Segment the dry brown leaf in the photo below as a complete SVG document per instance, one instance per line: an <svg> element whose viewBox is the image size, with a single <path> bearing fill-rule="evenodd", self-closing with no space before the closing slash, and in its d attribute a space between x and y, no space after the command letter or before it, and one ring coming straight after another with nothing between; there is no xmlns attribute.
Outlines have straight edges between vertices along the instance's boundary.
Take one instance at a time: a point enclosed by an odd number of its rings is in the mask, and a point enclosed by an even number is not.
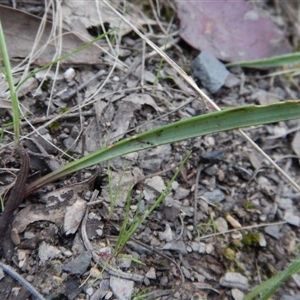
<svg viewBox="0 0 300 300"><path fill-rule="evenodd" d="M117 28L121 31L117 32L122 36L128 33L132 30L130 26L121 21L102 1L64 1L62 5L62 10L64 17L64 22L70 26L70 30L77 32L85 36L89 35L87 34L86 28L94 27L98 27L101 23L101 22L109 24L110 28ZM156 23L144 15L138 10L137 6L127 2L126 5L126 9L124 16L128 20L136 27L140 30L144 24L153 25ZM121 8L119 4L124 4L119 1L110 1L113 6L114 2L116 8Z"/></svg>
<svg viewBox="0 0 300 300"><path fill-rule="evenodd" d="M22 60L29 55L33 48L35 38L41 23L41 19L33 15L11 8L0 5L0 17L4 32L9 55L11 60L18 61ZM54 60L56 50L55 42L57 42L57 38L49 43L48 40L51 35L52 23L50 22L46 22L45 29L39 42L35 49L39 52L45 45L45 47L41 53L34 61L35 64L42 66ZM93 45L86 49L63 60L62 63L65 64L79 65L84 64L98 64L100 61L101 52L99 48ZM61 55L71 52L78 48L84 44L76 35L63 29L62 45L63 43Z"/></svg>

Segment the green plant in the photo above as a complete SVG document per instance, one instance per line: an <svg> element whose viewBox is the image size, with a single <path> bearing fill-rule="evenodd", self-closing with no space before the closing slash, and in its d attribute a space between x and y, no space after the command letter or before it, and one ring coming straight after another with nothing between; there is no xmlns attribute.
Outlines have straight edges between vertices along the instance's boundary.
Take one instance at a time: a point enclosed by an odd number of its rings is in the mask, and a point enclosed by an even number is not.
<svg viewBox="0 0 300 300"><path fill-rule="evenodd" d="M161 145L195 137L233 129L276 122L285 120L296 119L300 117L300 101L286 101L288 102L264 106L249 106L225 110L208 114L203 116L199 116L171 124L124 139L87 156L70 163L30 184L26 189L24 196L26 196L47 184L69 174L110 159L121 156L125 154L155 147ZM1 25L0 23L0 46L4 64L5 74L9 85L13 107L13 119L15 138L16 143L20 142L19 113L19 105L17 97L17 91L24 82L38 72L45 69L63 59L83 49L82 47L46 65L38 70L31 73L26 77L15 87L13 83L11 70ZM263 291L267 295L272 295L279 285L293 274L299 271L300 267L299 257L288 269L280 275L264 283L253 292L254 297ZM156 208L152 206L142 217L137 219L129 228L127 238L128 239L145 218ZM102 37L98 37L89 43L83 46L85 48ZM165 196L164 192L157 201L157 206ZM124 240L119 243L118 249L121 249L124 244ZM149 45L158 51L156 46L148 42ZM201 92L200 94L203 98L208 99ZM194 82L190 85L196 89ZM124 230L125 232L127 228L127 223ZM169 58L165 59L170 63ZM187 80L189 84L192 81ZM178 70L177 66L174 70ZM249 296L247 300L252 298Z"/></svg>
<svg viewBox="0 0 300 300"><path fill-rule="evenodd" d="M247 201L244 205L244 206L246 210L250 210L255 208L255 206L251 201Z"/></svg>
<svg viewBox="0 0 300 300"><path fill-rule="evenodd" d="M250 233L246 235L245 235L242 241L243 241L244 245L249 246L255 246L259 244L260 237L259 233Z"/></svg>
<svg viewBox="0 0 300 300"><path fill-rule="evenodd" d="M49 126L49 128L52 133L58 132L60 130L60 126L59 122L56 121L52 122Z"/></svg>
<svg viewBox="0 0 300 300"><path fill-rule="evenodd" d="M134 217L129 226L128 227L129 221L129 214L131 199L131 187L129 190L127 196L125 216L124 220L121 227L115 249L115 255L118 255L125 245L135 232L149 215L158 207L168 194L173 182L177 177L188 158L191 153L191 151L184 159L170 181L165 189L151 207L145 210L145 211L140 217L139 214L140 198L138 202L138 206L135 213Z"/></svg>

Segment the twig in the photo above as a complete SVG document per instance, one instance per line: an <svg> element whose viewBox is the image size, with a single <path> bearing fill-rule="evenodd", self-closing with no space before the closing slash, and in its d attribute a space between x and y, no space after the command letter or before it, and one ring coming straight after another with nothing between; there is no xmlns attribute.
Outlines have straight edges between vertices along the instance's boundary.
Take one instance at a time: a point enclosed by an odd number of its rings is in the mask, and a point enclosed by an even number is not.
<svg viewBox="0 0 300 300"><path fill-rule="evenodd" d="M0 218L0 249L2 252L4 238L7 233L7 231L15 209L20 205L23 199L25 194L25 190L26 182L28 176L29 170L29 157L28 153L24 149L19 146L18 151L21 157L22 161L22 165L18 174L15 184L12 189L6 204L5 209Z"/></svg>
<svg viewBox="0 0 300 300"><path fill-rule="evenodd" d="M46 300L35 288L20 275L9 266L1 262L0 263L0 268L1 268L8 274L18 282L29 291L32 296L39 300Z"/></svg>

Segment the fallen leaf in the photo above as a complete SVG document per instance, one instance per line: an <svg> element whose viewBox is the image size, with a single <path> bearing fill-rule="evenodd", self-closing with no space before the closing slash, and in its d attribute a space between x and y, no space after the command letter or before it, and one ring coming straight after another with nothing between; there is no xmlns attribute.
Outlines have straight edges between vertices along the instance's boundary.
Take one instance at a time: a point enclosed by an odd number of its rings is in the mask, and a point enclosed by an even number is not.
<svg viewBox="0 0 300 300"><path fill-rule="evenodd" d="M94 27L98 28L100 24L109 24L109 28L118 28L121 36L125 35L132 31L131 27L120 20L118 16L113 12L101 1L64 1L61 7L64 17L64 22L69 26L72 31L76 31L85 36L89 35L86 28ZM141 29L144 24L153 25L155 24L155 22L139 12L137 6L128 2L126 4L126 10L121 8L120 1L108 1L117 8L122 9L125 18L130 21L133 25L139 29Z"/></svg>
<svg viewBox="0 0 300 300"><path fill-rule="evenodd" d="M55 190L44 195L42 200L47 204L38 204L28 205L16 215L11 226L16 229L18 233L23 232L29 224L39 221L49 221L54 223L60 228L64 223L65 217L70 218L71 213L75 214L74 210L68 208L78 201L78 202L73 208L78 208L78 203L80 203L82 208L82 201L86 202L80 198L80 194L90 190L90 187L94 182L98 173L86 180L82 182ZM66 230L70 231L72 227L68 226ZM78 225L76 229L77 231Z"/></svg>
<svg viewBox="0 0 300 300"><path fill-rule="evenodd" d="M210 52L219 59L231 62L254 60L290 53L292 49L282 33L276 27L271 20L262 15L258 12L249 4L242 0L230 1L232 0L206 1L193 1L176 1L178 15L181 21L181 30L180 35L185 41L193 47L201 51L205 50Z"/></svg>
<svg viewBox="0 0 300 300"><path fill-rule="evenodd" d="M25 58L35 49L35 54L40 53L33 61L36 65L42 66L52 61L56 56L58 37L49 42L50 37L52 39L52 22L46 22L45 27L38 44L34 46L35 39L41 23L41 19L33 15L11 8L0 5L0 17L5 36L7 46L10 59L14 61L19 61ZM97 64L101 61L99 59L102 53L99 48L93 45L69 57L62 61L62 63L75 65L88 64ZM62 50L61 55L71 52L78 48L84 44L76 35L63 29L62 44Z"/></svg>
<svg viewBox="0 0 300 300"><path fill-rule="evenodd" d="M64 231L66 235L73 234L76 232L80 224L85 213L86 207L86 201L83 201L85 200L79 198L73 205L67 207L67 208L64 219Z"/></svg>

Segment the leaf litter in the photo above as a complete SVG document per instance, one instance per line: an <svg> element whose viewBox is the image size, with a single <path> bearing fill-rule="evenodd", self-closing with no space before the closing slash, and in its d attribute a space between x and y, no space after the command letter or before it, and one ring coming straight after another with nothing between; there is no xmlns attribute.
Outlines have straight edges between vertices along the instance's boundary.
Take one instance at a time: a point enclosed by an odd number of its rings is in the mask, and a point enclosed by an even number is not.
<svg viewBox="0 0 300 300"><path fill-rule="evenodd" d="M100 173L87 180L93 174L98 174L95 168L67 178L40 191L20 206L20 211L15 214L12 226L19 233L20 243L11 252L19 272L29 281L48 299L64 296L69 299L88 299L94 297L134 297L133 293L141 293L145 287L150 287L153 294L146 299L161 297L165 300L177 286L173 299L218 299L222 298L239 299L252 287L258 283L256 275L266 278L274 271L273 266L279 271L294 257L293 250L299 236L297 219L299 212L295 205L300 197L287 185L282 185L282 180L250 147L236 132L229 132L181 142L111 161L114 191L120 188L120 194L126 194L129 188L126 182L132 182L134 186L130 211L130 219L135 214L140 193L144 194L140 207L141 214L168 183L173 174L173 170L180 164L188 149L194 150L183 172L177 179L164 203L142 224L130 242L124 247L124 252L143 262L146 266L133 262L127 267L123 268L118 258L114 257L112 250L124 217L124 199L118 198L111 217L106 164L102 165ZM196 96L189 94L190 100L186 101L187 88L177 79L159 78L156 86L153 81L140 87L134 68L128 78L122 81L127 75L120 69L111 70L108 64L101 62L97 68L77 68L74 80L70 82L65 81L62 70L59 75L61 79L55 84L54 101L62 90L76 84L76 78L87 78L85 73L93 75L103 68L107 78L99 78L87 88L75 94L61 106L55 100L51 105L51 114L57 115L63 106L73 114L71 118L58 118L58 129L40 124L33 135L26 122L22 126L24 136L36 139L38 133L59 148L55 154L60 163L65 163L69 159L56 153L68 150L66 140L72 138L75 145L70 154L75 158L106 144L141 130L151 128L177 120L184 116L195 116L207 108ZM257 77L240 69L231 69L233 74L244 81L243 87L223 88L215 95L215 100L223 106L236 106L257 101L252 95L260 91L289 95L281 80L275 80L276 91L269 81ZM272 125L247 130L252 138L272 156L283 162L290 161L289 170L296 178L299 174L299 169L297 164L289 135L274 139L264 139L275 134ZM31 113L29 121L44 117L50 95L49 88L33 97L35 91L33 86L19 101L27 101ZM130 55L121 59L123 64L130 67L142 47L142 42L128 35L120 45L128 47ZM11 140L9 135L5 134L2 141L1 153L7 160L2 162L1 168L8 167L19 168L18 161L8 157L11 149L5 147ZM118 294L115 287L121 274L130 279L135 278L134 289L125 289L123 295ZM265 241L259 245L246 245L241 242L250 232L258 232ZM176 49L169 49L169 55L180 57L188 68L194 57L188 50L179 55ZM297 281L290 281L280 290L279 299L298 290ZM159 59L155 56L145 61L144 69L157 76L156 69L159 65ZM0 282L6 288L1 288L1 298L6 299L8 292L15 285L6 275ZM203 154L208 158L196 182L195 177ZM95 277L89 252L99 265ZM99 116L83 115L88 109L95 109ZM285 122L288 129L297 127L297 121ZM270 224L278 222L276 233L270 231ZM117 182L125 168L125 175L120 187ZM226 220L229 232L225 231L220 218ZM2 123L7 119L7 111L1 111ZM152 39L162 46L164 42L154 35ZM100 192L100 197L91 195L95 188ZM76 274L78 263L85 267ZM241 225L245 229L240 231L232 230ZM186 283L178 291L183 277ZM216 148L220 158L214 160ZM89 205L94 196L97 204ZM146 276L150 270L157 276ZM292 222L293 226L285 224L285 219ZM254 267L254 261L259 267L259 274ZM198 196L194 200L193 193L196 189ZM207 192L210 196L209 200L204 196ZM171 30L177 30L176 26L172 25ZM218 202L220 192L223 198ZM25 299L22 293L18 299Z"/></svg>

